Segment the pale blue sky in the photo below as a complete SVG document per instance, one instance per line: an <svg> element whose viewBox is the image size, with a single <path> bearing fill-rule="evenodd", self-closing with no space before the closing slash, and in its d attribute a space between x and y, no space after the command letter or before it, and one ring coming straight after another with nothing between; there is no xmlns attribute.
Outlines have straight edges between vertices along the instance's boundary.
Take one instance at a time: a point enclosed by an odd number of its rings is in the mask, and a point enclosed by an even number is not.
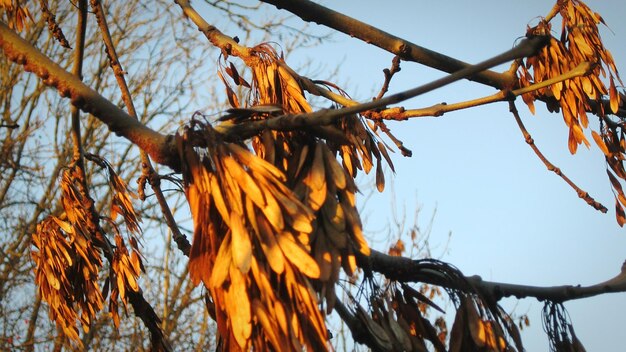
<svg viewBox="0 0 626 352"><path fill-rule="evenodd" d="M559 178L547 170L524 141L505 103L452 113L439 118L416 119L389 125L414 153L411 159L394 154L397 174L387 180L394 183L396 202L412 210L419 203L424 207L421 223L425 226L433 209L437 209L431 240L435 246L445 244L450 230L452 234L448 252L441 258L454 264L467 274L477 274L488 280L534 285L595 284L616 275L626 257L626 231L616 224L613 208L613 199L602 156L595 146L588 150L582 147L574 157L567 150L567 132L560 114L550 114L541 109L533 117L520 100L518 106L525 124L544 154L582 188L610 209L608 214L602 214L587 205ZM535 25L538 16L547 14L554 2L537 0L529 1L353 1L324 1L325 5L420 45L469 62L477 62L510 48L518 37L523 36L528 24ZM341 65L338 73L326 78L322 70L313 78L332 80L344 86L356 99L369 100L382 82L382 69L389 66L393 55L339 33L334 36L335 43L326 43L309 51L301 50L289 55L286 60L294 67L304 64L315 52L315 60L331 67ZM626 294L612 294L566 304L578 336L589 351L619 351L623 327L626 322ZM622 22L626 11L626 2L591 0L587 4L602 15L611 29L602 28L601 33L606 45L613 53L617 66L626 72L626 25ZM463 82L406 102L405 107L418 108L445 101L449 103L474 98L493 93L493 89ZM542 330L540 314L543 305L535 300L525 300L516 306L519 314L528 312L532 326L523 332L527 351L547 351L549 346ZM390 93L410 88L442 76L442 73L411 63L403 63L401 73L391 82ZM373 196L366 208L367 225L370 230L381 229L391 218L389 187L385 194Z"/></svg>

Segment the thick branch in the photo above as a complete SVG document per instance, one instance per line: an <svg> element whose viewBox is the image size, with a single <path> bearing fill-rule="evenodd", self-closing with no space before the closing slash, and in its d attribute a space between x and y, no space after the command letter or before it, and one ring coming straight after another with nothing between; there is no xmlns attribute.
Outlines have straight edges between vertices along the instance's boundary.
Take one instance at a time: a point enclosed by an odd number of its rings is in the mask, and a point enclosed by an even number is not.
<svg viewBox="0 0 626 352"><path fill-rule="evenodd" d="M478 276L466 277L467 281L478 291L488 296L493 297L498 300L504 297L514 296L519 299L533 297L541 301L548 300L559 302L590 297L607 293L626 292L626 262L622 266L620 274L609 280L592 286L568 285L543 287L484 281ZM368 266L374 271L382 274L390 279L402 282L422 282L436 285L452 289L464 289L459 287L459 283L450 281L447 276L438 271L432 269L432 265L425 265L419 260L414 260L404 257L390 256L372 249L370 257L359 258L368 262L358 264Z"/></svg>
<svg viewBox="0 0 626 352"><path fill-rule="evenodd" d="M60 95L71 100L72 104L85 112L90 113L108 126L110 130L120 136L124 137L145 151L157 162L177 170L180 168L173 138L162 134L151 129L136 120L85 84L76 76L66 71L14 32L4 23L0 21L0 45L8 59L24 67L26 71L35 73L47 85L56 88Z"/></svg>
<svg viewBox="0 0 626 352"><path fill-rule="evenodd" d="M413 61L448 73L452 73L471 66L464 62L428 49L422 47L338 12L307 0L262 0L263 2L275 5L278 9L285 9L306 21L321 24L362 40L401 57L404 61ZM500 89L511 89L515 83L515 77L510 73L499 73L492 71L485 71L471 75L468 79Z"/></svg>
<svg viewBox="0 0 626 352"><path fill-rule="evenodd" d="M160 327L161 321L154 309L146 300L141 292L136 292L128 289L127 295L135 313L143 322L150 332L151 336L152 350L157 352L166 351L172 351L172 348L164 337L163 332Z"/></svg>

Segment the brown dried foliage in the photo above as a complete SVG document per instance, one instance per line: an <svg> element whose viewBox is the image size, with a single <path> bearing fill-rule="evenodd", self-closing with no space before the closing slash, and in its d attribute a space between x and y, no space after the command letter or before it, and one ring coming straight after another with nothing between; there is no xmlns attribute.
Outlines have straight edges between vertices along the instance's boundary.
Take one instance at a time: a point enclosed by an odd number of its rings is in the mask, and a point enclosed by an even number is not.
<svg viewBox="0 0 626 352"><path fill-rule="evenodd" d="M424 269L433 270L436 266L447 279L457 282L458 287L465 287L460 290L447 290L457 310L452 327L449 331L443 315L430 321L429 316L434 310L442 314L446 314L432 299L442 294L438 289L428 285L423 285L417 290L405 283L390 281L381 289L376 289L369 293L367 300L368 307L364 308L352 298L355 312L354 317L359 321L360 329L367 330L368 346L376 346L379 350L398 351L470 351L524 351L519 330L511 317L492 301L474 291L456 269L440 262L428 260L423 260Z"/></svg>
<svg viewBox="0 0 626 352"><path fill-rule="evenodd" d="M129 238L131 245L131 252L127 248L113 221L110 222L115 232L115 246L111 245L99 222L100 217L93 208L93 201L84 188L82 181L83 174L77 166L72 166L63 172L61 183L61 201L64 211L61 217L49 216L37 225L36 231L32 236L32 243L35 248L31 255L35 264L35 275L38 288L43 300L48 303L50 318L56 322L66 336L77 345L81 345L77 323L87 332L108 296L110 312L116 327L119 326L118 298L127 307L128 290L139 292L137 280L143 270L137 240L132 234ZM139 234L138 217L133 208L126 185L105 160L89 155L91 159L107 169L114 192L111 209L112 215L121 214L129 231ZM99 280L103 270L103 255L111 262L111 268L102 287Z"/></svg>
<svg viewBox="0 0 626 352"><path fill-rule="evenodd" d="M51 216L40 223L32 239L34 247L38 249L32 252L32 257L36 265L35 270L36 282L44 301L48 302L50 318L56 321L67 337L77 342L80 342L76 321L80 321L84 330L87 331L97 312L102 309L104 300L97 278L102 267L102 251L95 243L97 220L90 211L89 200L80 190L74 181L78 178L77 170L73 168L64 172L61 181L62 194L61 199L65 212L61 218Z"/></svg>
<svg viewBox="0 0 626 352"><path fill-rule="evenodd" d="M580 144L590 145L584 130L589 129L595 143L604 154L608 165L612 171L607 170L616 196L616 213L618 224L623 225L626 221L623 208L626 204L626 198L614 175L626 181L626 173L623 163L626 153L626 145L621 125L610 120L606 114L616 113L623 108L623 95L618 93L615 82L622 83L611 54L603 45L599 34L598 25L605 22L600 15L594 12L582 2L577 0L559 0L554 10L559 13L562 20L561 38L552 38L549 45L543 48L539 55L527 58L519 67L519 83L522 88L557 77L568 72L586 61L593 66L588 74L551 85L523 95L523 100L534 114L534 101L538 99L545 100L550 111L560 111L569 130L568 145L570 152L574 154ZM551 22L552 18L541 20L537 26L528 29L527 35L549 35L552 29ZM588 112L598 115L600 119L600 127L595 131L589 125ZM608 112L604 101L606 95L609 99Z"/></svg>
<svg viewBox="0 0 626 352"><path fill-rule="evenodd" d="M342 267L349 276L356 272L356 254L369 255L369 247L364 239L356 206L354 178L358 169L371 170L376 158L379 190L383 187L381 155L388 159L384 145L379 144L359 116L345 117L334 126L291 132L263 131L252 139L253 153L242 144L223 142L208 124L194 121L179 138L181 159L186 161L184 176L186 192L194 220L194 237L190 257L190 275L195 284L202 281L209 290L215 307L214 314L227 349L306 349L318 350L326 348L327 332L322 305L325 301L327 312L331 312L336 298L335 287ZM233 64L225 64L218 73L225 85L228 99L233 108L222 120L235 123L267 118L276 113L300 113L312 111L296 75L268 44L262 44L252 49L253 57L245 60L252 72L251 84L241 77ZM236 86L250 89L247 107L242 107L233 87L226 79L228 74ZM331 140L329 136L344 135L340 140ZM343 166L336 158L337 153L343 158Z"/></svg>
<svg viewBox="0 0 626 352"><path fill-rule="evenodd" d="M486 309L482 302L474 296L464 296L461 300L460 304L457 310L454 323L450 332L450 344L449 349L451 352L475 350L488 351L523 351L521 336L517 327L511 319L506 314L501 312L496 315ZM513 345L508 341L512 339Z"/></svg>
<svg viewBox="0 0 626 352"><path fill-rule="evenodd" d="M3 12L7 18L7 22L10 28L15 29L20 33L28 24L28 20L33 21L33 18L25 4L21 4L21 0L0 0L0 12Z"/></svg>
<svg viewBox="0 0 626 352"><path fill-rule="evenodd" d="M209 125L195 121L180 138L180 150L186 163L184 173L186 193L194 221L194 237L190 255L189 272L195 285L202 281L209 291L215 306L213 315L227 350L247 350L251 345L257 348L288 346L299 350L303 345L315 350L323 347L326 336L326 329L309 279L319 278L321 269L310 254L309 235L313 229L311 223L313 216L311 210L301 203L284 184L285 178L282 172L241 145L220 141ZM200 140L207 146L201 153L194 149L193 142Z"/></svg>

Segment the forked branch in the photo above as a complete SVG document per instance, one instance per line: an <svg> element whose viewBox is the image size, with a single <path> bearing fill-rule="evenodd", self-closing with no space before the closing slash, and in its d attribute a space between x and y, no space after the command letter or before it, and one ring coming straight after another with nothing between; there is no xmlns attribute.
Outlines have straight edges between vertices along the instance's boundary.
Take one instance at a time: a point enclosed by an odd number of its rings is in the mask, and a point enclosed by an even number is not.
<svg viewBox="0 0 626 352"><path fill-rule="evenodd" d="M148 153L156 162L169 166L175 170L179 170L179 161L173 136L166 136L145 126L83 83L75 76L67 72L11 30L2 22L0 28L0 45L9 59L23 66L26 71L33 72L43 80L45 84L55 87L63 97L70 98L73 104L82 110L90 113L109 126L110 130L126 138ZM247 138L265 129L282 130L292 130L305 127L329 125L341 117L383 107L409 99L478 73L495 66L519 58L534 55L546 42L546 37L534 37L523 41L513 49L476 65L472 65L452 74L418 87L388 96L379 100L354 105L342 109L317 111L309 114L285 115L265 120L259 120L244 124L215 126L218 132L239 138ZM226 45L221 48L246 57L246 49L234 42L230 42L229 38L202 20L192 8L181 5L186 10L186 14L199 23L199 28L205 28L208 32L207 37L216 41L216 45Z"/></svg>
<svg viewBox="0 0 626 352"><path fill-rule="evenodd" d="M544 81L536 83L526 87L509 91L503 90L488 96L452 104L442 103L425 108L413 109L391 108L380 111L373 112L366 114L373 119L397 120L399 121L417 117L428 117L432 116L437 117L444 115L445 113L503 101L509 101L523 94L541 89L549 86L553 84L566 81L576 77L584 76L592 69L592 65L588 62L584 62L573 69L557 77Z"/></svg>

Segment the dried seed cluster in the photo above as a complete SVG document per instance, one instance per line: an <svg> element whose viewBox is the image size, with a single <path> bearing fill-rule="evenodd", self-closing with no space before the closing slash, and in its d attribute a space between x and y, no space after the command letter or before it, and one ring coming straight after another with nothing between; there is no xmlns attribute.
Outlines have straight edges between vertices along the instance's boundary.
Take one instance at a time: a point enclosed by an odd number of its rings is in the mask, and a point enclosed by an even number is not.
<svg viewBox="0 0 626 352"><path fill-rule="evenodd" d="M568 145L570 152L574 154L580 144L591 146L583 130L589 129L594 141L604 154L608 165L607 172L612 183L616 201L616 213L618 224L623 225L626 221L623 208L626 204L626 197L616 176L626 181L626 171L622 163L626 156L626 144L621 123L617 123L609 118L607 114L615 114L623 108L623 95L618 92L616 83L623 85L611 54L603 45L599 34L598 25L605 22L600 15L594 12L582 2L577 0L559 0L552 11L559 14L562 21L562 25L560 38L551 38L550 42L538 55L528 58L521 63L518 70L520 87L524 87L558 77L572 70L582 63L592 64L588 74L559 82L523 95L523 100L534 114L534 101L540 99L546 102L549 110L560 111L569 130ZM554 17L548 19L542 19L537 26L528 29L527 35L550 35L552 28L551 21ZM600 125L596 131L589 126L588 111L600 117Z"/></svg>

